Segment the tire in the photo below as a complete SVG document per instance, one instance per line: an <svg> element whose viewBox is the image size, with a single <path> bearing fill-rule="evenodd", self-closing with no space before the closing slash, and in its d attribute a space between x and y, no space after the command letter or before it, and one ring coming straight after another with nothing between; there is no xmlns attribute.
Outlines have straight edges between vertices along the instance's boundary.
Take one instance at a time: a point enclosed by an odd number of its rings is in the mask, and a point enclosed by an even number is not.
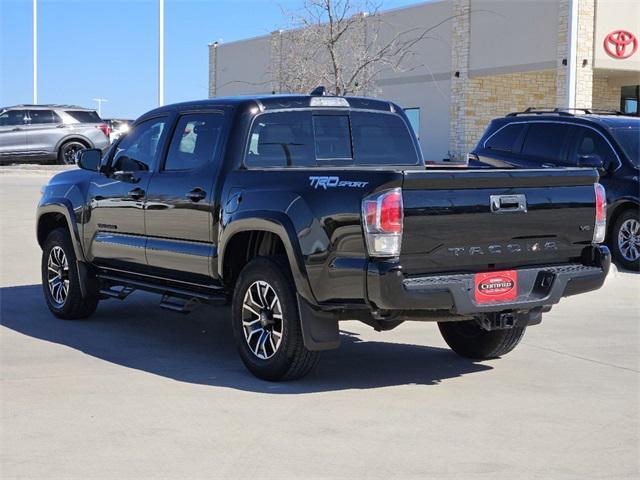
<svg viewBox="0 0 640 480"><path fill-rule="evenodd" d="M89 293L83 297L80 285L80 279L76 265L76 258L70 235L66 229L60 228L52 231L48 236L44 245L41 266L43 292L49 310L58 318L71 320L87 318L95 312L99 300L98 293L92 291L87 284L85 290Z"/></svg>
<svg viewBox="0 0 640 480"><path fill-rule="evenodd" d="M526 330L526 326L515 326L510 329L487 331L481 328L473 319L469 321L451 322L439 322L438 325L441 333L444 339L451 349L461 356L468 358L481 360L494 358L502 356L513 350L518 344L522 338Z"/></svg>
<svg viewBox="0 0 640 480"><path fill-rule="evenodd" d="M235 286L232 303L232 325L236 346L243 362L249 371L259 378L270 381L291 380L303 377L313 369L319 360L320 354L306 349L303 342L294 285L287 262L279 258L257 257L246 265L240 274Z"/></svg>
<svg viewBox="0 0 640 480"><path fill-rule="evenodd" d="M626 269L636 271L640 271L640 215L638 209L629 209L624 211L619 215L614 223L609 243L611 247L614 259L618 265Z"/></svg>
<svg viewBox="0 0 640 480"><path fill-rule="evenodd" d="M72 140L68 141L61 145L58 151L57 162L61 165L75 165L76 161L75 157L77 153L88 148L84 143L76 140Z"/></svg>

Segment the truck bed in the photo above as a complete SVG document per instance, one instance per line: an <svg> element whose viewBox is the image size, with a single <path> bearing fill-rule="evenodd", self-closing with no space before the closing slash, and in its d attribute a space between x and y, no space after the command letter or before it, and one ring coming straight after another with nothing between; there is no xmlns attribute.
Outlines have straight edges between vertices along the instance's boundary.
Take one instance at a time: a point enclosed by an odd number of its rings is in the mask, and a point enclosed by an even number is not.
<svg viewBox="0 0 640 480"><path fill-rule="evenodd" d="M575 169L505 170L405 171L402 185L404 209L404 228L400 261L406 274L478 272L544 264L568 263L580 258L584 248L590 246L593 234L595 207L595 195L593 185L599 178L593 169Z"/></svg>

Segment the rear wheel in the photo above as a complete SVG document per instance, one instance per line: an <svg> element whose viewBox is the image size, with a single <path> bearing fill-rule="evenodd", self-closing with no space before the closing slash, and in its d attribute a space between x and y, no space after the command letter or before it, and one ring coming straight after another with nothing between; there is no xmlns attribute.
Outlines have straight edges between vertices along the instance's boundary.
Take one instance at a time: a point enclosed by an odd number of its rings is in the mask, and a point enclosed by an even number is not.
<svg viewBox="0 0 640 480"><path fill-rule="evenodd" d="M41 268L43 291L47 305L51 312L58 317L64 319L82 319L88 317L96 310L99 298L97 292L92 292L87 284L84 289L87 294L83 296L80 286L81 281L76 264L76 257L68 230L60 228L52 231L46 239L43 251Z"/></svg>
<svg viewBox="0 0 640 480"><path fill-rule="evenodd" d="M65 165L76 165L76 160L77 154L81 151L87 148L84 144L78 141L68 141L61 146L58 152L58 164Z"/></svg>
<svg viewBox="0 0 640 480"><path fill-rule="evenodd" d="M444 339L451 349L461 356L473 359L487 359L499 357L506 354L515 348L521 340L527 327L525 326L515 326L509 329L487 331L481 328L473 319L469 321L453 322L439 322L438 325L441 333Z"/></svg>
<svg viewBox="0 0 640 480"><path fill-rule="evenodd" d="M638 210L632 209L623 212L617 219L614 225L610 243L612 247L614 257L618 264L624 268L636 271L640 270L640 216Z"/></svg>
<svg viewBox="0 0 640 480"><path fill-rule="evenodd" d="M319 359L319 353L307 350L303 342L294 287L290 272L286 263L277 259L258 257L245 266L237 280L232 303L232 325L237 349L244 364L254 375L262 379L274 381L300 378L311 371Z"/></svg>

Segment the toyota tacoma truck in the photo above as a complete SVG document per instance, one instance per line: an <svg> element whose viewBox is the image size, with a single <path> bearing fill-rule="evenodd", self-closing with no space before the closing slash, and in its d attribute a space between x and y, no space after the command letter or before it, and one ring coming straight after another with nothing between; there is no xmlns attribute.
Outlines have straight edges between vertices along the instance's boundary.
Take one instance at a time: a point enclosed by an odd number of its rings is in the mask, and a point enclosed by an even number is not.
<svg viewBox="0 0 640 480"><path fill-rule="evenodd" d="M136 289L158 293L162 308L186 313L198 305L231 303L231 321L238 352L247 369L260 378L274 381L302 377L315 366L321 351L340 346L339 321L359 320L379 331L392 329L407 321L435 321L450 348L466 358L485 359L503 356L518 344L528 326L541 323L541 316L563 297L595 290L603 284L611 263L609 250L601 244L606 232L606 199L596 170L583 168L513 169L426 168L415 136L402 109L391 102L366 98L326 96L320 88L311 95L282 95L221 98L163 106L142 116L104 155L98 150L86 150L78 157L78 168L57 174L44 188L37 212L37 239L43 251L41 268L44 297L53 315L67 320L88 318L103 299L123 299Z"/></svg>

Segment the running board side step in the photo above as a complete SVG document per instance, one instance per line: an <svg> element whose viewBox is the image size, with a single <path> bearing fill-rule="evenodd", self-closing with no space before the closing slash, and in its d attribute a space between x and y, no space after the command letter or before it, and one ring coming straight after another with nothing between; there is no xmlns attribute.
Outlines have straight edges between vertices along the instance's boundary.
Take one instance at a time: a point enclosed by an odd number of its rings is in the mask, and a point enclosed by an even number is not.
<svg viewBox="0 0 640 480"><path fill-rule="evenodd" d="M227 301L227 297L222 292L218 293L210 293L188 290L177 287L152 283L141 280L124 277L110 274L98 273L96 277L106 283L106 287L100 290L100 293L111 298L124 299L132 292L138 289L155 293L162 294L162 299L160 305L163 308L184 313L188 313L193 305L199 303L203 303L215 305L224 305Z"/></svg>
<svg viewBox="0 0 640 480"><path fill-rule="evenodd" d="M186 314L191 312L194 308L202 303L199 299L195 298L186 299L177 297L174 297L167 294L163 294L162 299L160 303L160 307L174 312Z"/></svg>
<svg viewBox="0 0 640 480"><path fill-rule="evenodd" d="M100 296L110 298L114 298L119 300L123 300L136 289L128 286L122 286L119 290L118 287L109 287L100 289L99 292Z"/></svg>

